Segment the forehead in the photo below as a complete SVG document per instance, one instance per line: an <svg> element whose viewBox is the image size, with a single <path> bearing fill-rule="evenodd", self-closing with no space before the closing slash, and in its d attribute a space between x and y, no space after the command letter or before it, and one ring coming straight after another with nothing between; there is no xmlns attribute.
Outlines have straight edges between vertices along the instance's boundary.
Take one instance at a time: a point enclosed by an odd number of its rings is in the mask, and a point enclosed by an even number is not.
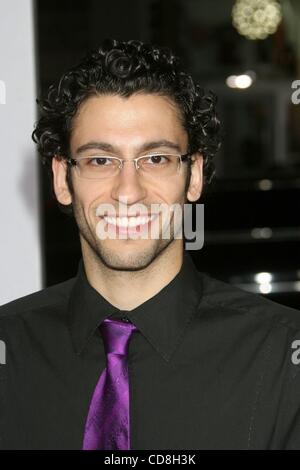
<svg viewBox="0 0 300 470"><path fill-rule="evenodd" d="M182 123L178 106L166 97L157 95L140 93L126 98L116 95L103 95L93 96L89 98L82 104L77 113L73 122L71 138L71 146L80 145L86 141L97 140L104 140L119 146L134 145L138 146L146 140L159 140L166 139L171 140L183 145L187 144L187 135Z"/></svg>

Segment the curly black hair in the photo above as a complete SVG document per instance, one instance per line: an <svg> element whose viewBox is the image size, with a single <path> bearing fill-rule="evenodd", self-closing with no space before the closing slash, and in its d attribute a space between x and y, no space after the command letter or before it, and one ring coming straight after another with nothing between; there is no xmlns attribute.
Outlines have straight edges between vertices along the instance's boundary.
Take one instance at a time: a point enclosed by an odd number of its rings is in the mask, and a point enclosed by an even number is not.
<svg viewBox="0 0 300 470"><path fill-rule="evenodd" d="M36 99L41 111L41 115L32 134L33 139L52 180L51 160L56 155L59 159L68 158L72 121L80 105L91 96L112 93L124 97L128 97L137 92L153 93L168 97L177 104L183 124L188 136L189 152L200 151L204 159L204 185L210 183L215 173L213 159L220 146L220 123L216 110L216 97L212 91L205 92L181 66L179 58L173 54L169 48L144 43L137 40L121 41L113 39L105 39L97 50L91 51L80 63L63 74L58 83L50 86L46 99ZM71 193L73 192L72 180L68 167L67 180ZM59 207L66 213L72 213L72 206L63 206L58 203Z"/></svg>

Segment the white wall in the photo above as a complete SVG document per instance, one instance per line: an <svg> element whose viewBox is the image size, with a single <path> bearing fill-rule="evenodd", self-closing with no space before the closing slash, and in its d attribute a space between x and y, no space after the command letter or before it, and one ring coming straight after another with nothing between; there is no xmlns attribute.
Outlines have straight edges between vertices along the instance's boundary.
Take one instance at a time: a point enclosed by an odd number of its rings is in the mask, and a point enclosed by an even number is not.
<svg viewBox="0 0 300 470"><path fill-rule="evenodd" d="M42 284L41 248L40 235L37 155L34 144L31 140L31 135L36 117L36 91L34 35L33 5L31 0L0 0L0 153L0 305L9 301L40 289Z"/></svg>

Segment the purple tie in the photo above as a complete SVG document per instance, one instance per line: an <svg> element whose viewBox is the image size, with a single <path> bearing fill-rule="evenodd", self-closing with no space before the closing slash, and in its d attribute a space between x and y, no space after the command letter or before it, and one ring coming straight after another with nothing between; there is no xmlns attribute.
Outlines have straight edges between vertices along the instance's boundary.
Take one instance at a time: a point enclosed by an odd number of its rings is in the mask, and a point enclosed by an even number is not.
<svg viewBox="0 0 300 470"><path fill-rule="evenodd" d="M132 332L137 329L133 324L124 322L120 320L105 319L100 326L100 331L102 335L106 357L106 367L101 375L94 391L89 410L84 433L83 450L92 450L96 449L107 450L126 450L130 449L129 390L127 355L129 342Z"/></svg>

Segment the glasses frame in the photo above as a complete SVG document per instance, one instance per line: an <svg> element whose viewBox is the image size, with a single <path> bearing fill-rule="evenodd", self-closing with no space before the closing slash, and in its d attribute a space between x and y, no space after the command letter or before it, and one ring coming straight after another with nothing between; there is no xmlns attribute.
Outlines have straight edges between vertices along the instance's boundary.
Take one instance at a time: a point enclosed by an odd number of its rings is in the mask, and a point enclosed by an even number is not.
<svg viewBox="0 0 300 470"><path fill-rule="evenodd" d="M163 153L151 154L143 155L129 160L125 160L119 157L108 155L96 155L79 157L73 158L73 157L66 159L67 164L73 167L77 168L77 175L81 178L92 180L96 180L107 179L111 177L105 177L91 178L85 177L80 174L80 168L77 164L78 161L86 159L101 158L108 158L116 160L119 162L118 171L119 169L119 174L122 170L125 163L130 162L134 162L136 171L138 172L139 168L138 164L139 160L146 157L148 158L156 156L175 156L180 160L180 164L178 172L180 172L181 168L183 162L191 160L192 153L190 152L183 154Z"/></svg>

